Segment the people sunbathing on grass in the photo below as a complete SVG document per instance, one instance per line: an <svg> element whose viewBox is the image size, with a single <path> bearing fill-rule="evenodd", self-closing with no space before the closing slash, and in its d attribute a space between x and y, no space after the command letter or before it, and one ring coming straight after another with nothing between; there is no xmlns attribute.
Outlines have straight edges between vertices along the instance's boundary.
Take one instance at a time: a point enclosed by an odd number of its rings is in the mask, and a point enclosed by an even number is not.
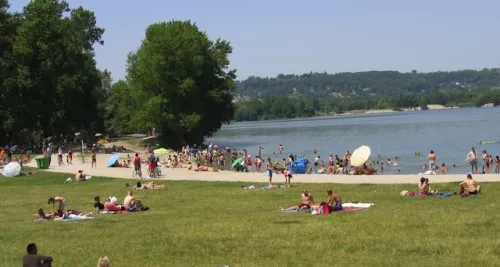
<svg viewBox="0 0 500 267"><path fill-rule="evenodd" d="M83 170L78 170L78 171L75 175L75 180L78 181L84 181L86 180L86 176L83 172Z"/></svg>
<svg viewBox="0 0 500 267"><path fill-rule="evenodd" d="M313 196L310 194L306 188L304 188L302 193L301 195L301 199L302 199L301 203L297 205L286 209L282 208L281 207L281 211L297 210L305 210L310 209L312 203L313 205L314 203Z"/></svg>
<svg viewBox="0 0 500 267"><path fill-rule="evenodd" d="M70 210L64 211L60 209L59 209L55 212L45 213L43 209L41 208L37 211L39 212L33 216L35 216L35 220L41 219L46 220L54 220L61 219L61 220L67 217L70 217L74 215L77 216L83 216L88 217L93 216L93 212L79 212L75 210Z"/></svg>
<svg viewBox="0 0 500 267"><path fill-rule="evenodd" d="M476 181L473 179L471 174L467 174L467 179L459 184L460 188L460 194L463 195L476 195L481 193L481 187L480 185L476 185Z"/></svg>
<svg viewBox="0 0 500 267"><path fill-rule="evenodd" d="M329 210L329 212L331 212L343 210L342 201L340 195L333 191L332 189L328 188L326 192L329 197L329 199L325 202L321 202L320 204L316 205L310 205L313 207L317 207L319 208L325 206L323 205L327 205Z"/></svg>
<svg viewBox="0 0 500 267"><path fill-rule="evenodd" d="M64 197L60 196L56 196L54 197L50 197L48 200L48 204L52 204L52 207L51 212L53 212L55 211L55 207L56 203L60 204L58 209L62 210L66 210L65 209L67 205L67 202Z"/></svg>
<svg viewBox="0 0 500 267"><path fill-rule="evenodd" d="M147 210L150 208L143 205L142 201L133 196L132 191L128 191L127 194L127 195L124 199L124 205L125 209L130 211L143 210Z"/></svg>
<svg viewBox="0 0 500 267"><path fill-rule="evenodd" d="M124 206L119 204L116 197L109 197L104 204L104 208L106 211L115 212L121 211L125 211L125 207Z"/></svg>
<svg viewBox="0 0 500 267"><path fill-rule="evenodd" d="M167 187L167 185L166 184L156 185L154 181L152 181L146 184L141 185L139 188L144 189L162 189Z"/></svg>

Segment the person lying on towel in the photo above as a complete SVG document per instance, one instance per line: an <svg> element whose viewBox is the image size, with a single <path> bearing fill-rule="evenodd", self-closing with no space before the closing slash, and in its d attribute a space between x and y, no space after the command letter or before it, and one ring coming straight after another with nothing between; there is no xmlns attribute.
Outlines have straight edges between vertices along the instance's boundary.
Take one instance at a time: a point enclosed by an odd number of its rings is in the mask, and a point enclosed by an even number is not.
<svg viewBox="0 0 500 267"><path fill-rule="evenodd" d="M46 220L50 220L54 219L58 217L64 217L64 211L63 213L60 209L56 212L45 213L43 209L41 207L38 211L38 213L34 215L34 220L38 220L41 219Z"/></svg>
<svg viewBox="0 0 500 267"><path fill-rule="evenodd" d="M313 196L310 194L306 188L304 188L302 193L301 195L301 199L302 199L301 203L295 206L285 209L281 208L281 211L296 210L303 210L310 209L311 206L309 205L314 204Z"/></svg>
<svg viewBox="0 0 500 267"><path fill-rule="evenodd" d="M111 197L107 199L104 205L105 210L107 211L111 211L115 212L120 211L124 211L125 209L125 207L121 205L118 204L117 199L116 197Z"/></svg>

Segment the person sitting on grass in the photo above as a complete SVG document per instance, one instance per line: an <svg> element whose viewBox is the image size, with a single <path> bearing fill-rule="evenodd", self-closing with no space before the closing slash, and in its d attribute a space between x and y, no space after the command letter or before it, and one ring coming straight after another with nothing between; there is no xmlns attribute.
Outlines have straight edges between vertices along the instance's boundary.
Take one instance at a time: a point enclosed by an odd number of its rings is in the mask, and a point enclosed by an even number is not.
<svg viewBox="0 0 500 267"><path fill-rule="evenodd" d="M336 211L343 210L341 197L335 192L332 189L328 188L327 191L327 193L329 197L328 201L325 203L328 205L331 212Z"/></svg>
<svg viewBox="0 0 500 267"><path fill-rule="evenodd" d="M75 180L78 181L84 181L87 179L85 178L86 176L83 172L83 170L78 170L78 171L75 175Z"/></svg>
<svg viewBox="0 0 500 267"><path fill-rule="evenodd" d="M37 244L31 243L27 245L27 253L28 254L23 257L23 267L49 267L53 266L51 264L53 260L52 257L48 256L38 255L38 251L36 245Z"/></svg>
<svg viewBox="0 0 500 267"><path fill-rule="evenodd" d="M105 209L104 204L103 205L100 201L100 197L99 196L95 196L94 199L94 209L97 211L101 211Z"/></svg>
<svg viewBox="0 0 500 267"><path fill-rule="evenodd" d="M297 210L297 211L301 210L305 210L310 209L312 203L313 205L314 203L313 196L310 194L306 188L304 188L302 193L301 195L301 199L302 199L301 203L297 205L286 209L282 208L281 207L281 211Z"/></svg>
<svg viewBox="0 0 500 267"><path fill-rule="evenodd" d="M67 202L64 197L60 196L56 196L54 197L50 197L48 200L48 204L52 204L52 207L51 212L54 212L56 203L59 203L59 208L57 209L64 210L65 210L68 203Z"/></svg>
<svg viewBox="0 0 500 267"><path fill-rule="evenodd" d="M429 179L427 178L425 178L425 183L427 186L427 193L430 195L439 194L439 191L437 190L433 190L430 186Z"/></svg>
<svg viewBox="0 0 500 267"><path fill-rule="evenodd" d="M420 179L420 183L418 185L418 196L428 196L429 194L429 187L427 183L426 182L426 178L422 177Z"/></svg>
<svg viewBox="0 0 500 267"><path fill-rule="evenodd" d="M473 179L471 174L467 174L467 179L459 184L460 188L460 194L463 195L476 195L481 193L481 186L479 185L476 186L476 181ZM468 186L466 187L468 188L464 188L464 185Z"/></svg>
<svg viewBox="0 0 500 267"><path fill-rule="evenodd" d="M138 199L132 195L132 191L128 191L127 194L127 195L124 199L124 205L125 209L130 211L134 211L138 209L140 210L144 210L144 211L149 209L150 208L143 205L141 200Z"/></svg>

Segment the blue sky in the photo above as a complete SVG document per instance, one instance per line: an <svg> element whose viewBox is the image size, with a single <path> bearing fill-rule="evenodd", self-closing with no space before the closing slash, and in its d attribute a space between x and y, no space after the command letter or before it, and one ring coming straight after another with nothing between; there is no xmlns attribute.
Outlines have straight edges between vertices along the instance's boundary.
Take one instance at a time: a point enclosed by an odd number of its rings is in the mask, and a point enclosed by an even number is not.
<svg viewBox="0 0 500 267"><path fill-rule="evenodd" d="M126 54L139 47L147 26L156 22L173 20L192 20L213 39L220 37L232 43L231 65L238 70L238 79L244 79L251 75L260 76L275 76L279 74L300 74L312 71L334 73L373 70L395 70L407 72L415 69L421 72L442 70L475 69L500 67L500 0L422 0L414 1L392 0L335 0L313 1L285 0L251 1L219 0L143 0L69 0L71 7L82 6L95 12L99 26L105 28L105 46L96 46L96 58L99 68L110 70L115 80L125 77ZM21 10L30 0L10 0L12 10Z"/></svg>

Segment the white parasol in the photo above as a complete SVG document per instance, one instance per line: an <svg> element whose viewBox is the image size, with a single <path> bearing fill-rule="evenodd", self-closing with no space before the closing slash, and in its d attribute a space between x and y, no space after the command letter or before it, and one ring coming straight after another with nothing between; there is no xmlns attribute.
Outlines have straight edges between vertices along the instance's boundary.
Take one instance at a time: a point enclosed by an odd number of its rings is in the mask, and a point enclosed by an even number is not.
<svg viewBox="0 0 500 267"><path fill-rule="evenodd" d="M364 145L354 150L350 158L351 166L357 167L362 166L367 162L371 154L371 150L370 147Z"/></svg>

